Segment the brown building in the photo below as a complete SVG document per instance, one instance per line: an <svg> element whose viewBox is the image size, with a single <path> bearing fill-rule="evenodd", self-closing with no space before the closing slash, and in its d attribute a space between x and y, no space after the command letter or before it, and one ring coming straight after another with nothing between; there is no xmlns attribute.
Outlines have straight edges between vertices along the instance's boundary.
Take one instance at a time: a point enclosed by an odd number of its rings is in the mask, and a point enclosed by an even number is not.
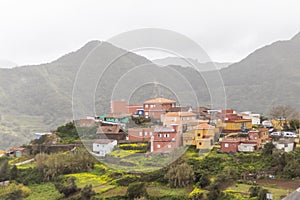
<svg viewBox="0 0 300 200"><path fill-rule="evenodd" d="M125 101L111 101L111 109L110 113L113 114L126 114L130 113L128 111L128 103Z"/></svg>
<svg viewBox="0 0 300 200"><path fill-rule="evenodd" d="M128 140L131 141L146 141L150 142L151 138L152 135L153 137L154 129L153 127L150 128L132 128L128 129Z"/></svg>
<svg viewBox="0 0 300 200"><path fill-rule="evenodd" d="M143 105L141 104L128 104L128 102L126 101L111 101L111 114L118 115L128 114L132 115L136 113L138 109L143 109Z"/></svg>
<svg viewBox="0 0 300 200"><path fill-rule="evenodd" d="M178 129L177 125L175 125L171 127L156 127L154 130L154 134L151 138L151 152L160 152L167 153L172 151L180 145L180 135L178 131L176 130Z"/></svg>
<svg viewBox="0 0 300 200"><path fill-rule="evenodd" d="M99 126L99 127L96 133L97 134L99 139L104 139L115 140L119 141L122 140L126 140L126 133L122 130L118 124L113 124L111 125L103 125Z"/></svg>
<svg viewBox="0 0 300 200"><path fill-rule="evenodd" d="M239 146L244 139L245 142L245 139L239 138L223 138L221 144L221 151L225 153L234 153L238 152L238 144Z"/></svg>
<svg viewBox="0 0 300 200"><path fill-rule="evenodd" d="M145 117L149 117L155 120L160 120L162 114L164 114L170 111L174 107L176 107L176 101L163 98L156 98L144 102L143 106L145 114Z"/></svg>

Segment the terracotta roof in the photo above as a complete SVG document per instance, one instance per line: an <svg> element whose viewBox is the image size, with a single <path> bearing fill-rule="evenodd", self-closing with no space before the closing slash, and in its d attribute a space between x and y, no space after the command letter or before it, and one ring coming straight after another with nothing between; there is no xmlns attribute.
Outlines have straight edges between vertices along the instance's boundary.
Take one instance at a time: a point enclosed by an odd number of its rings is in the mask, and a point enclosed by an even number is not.
<svg viewBox="0 0 300 200"><path fill-rule="evenodd" d="M120 128L119 125L113 125L111 126L100 126L97 131L96 134L108 134L106 133L113 134L118 134L120 132Z"/></svg>
<svg viewBox="0 0 300 200"><path fill-rule="evenodd" d="M144 102L144 104L147 103L176 103L176 101L164 98L153 98L155 99L151 99Z"/></svg>
<svg viewBox="0 0 300 200"><path fill-rule="evenodd" d="M215 127L210 125L206 123L203 123L198 125L192 128L196 129L214 129Z"/></svg>
<svg viewBox="0 0 300 200"><path fill-rule="evenodd" d="M166 116L171 117L177 117L177 116L181 117L196 116L196 114L191 112L169 112L165 114Z"/></svg>
<svg viewBox="0 0 300 200"><path fill-rule="evenodd" d="M24 148L19 147L15 147L10 149L12 151L22 151L26 149Z"/></svg>

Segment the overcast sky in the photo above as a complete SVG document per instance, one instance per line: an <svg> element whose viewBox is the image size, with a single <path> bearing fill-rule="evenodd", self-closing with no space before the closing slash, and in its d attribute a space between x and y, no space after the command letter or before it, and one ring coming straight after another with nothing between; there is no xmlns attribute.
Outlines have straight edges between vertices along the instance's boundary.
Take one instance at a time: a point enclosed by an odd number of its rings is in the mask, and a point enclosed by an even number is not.
<svg viewBox="0 0 300 200"><path fill-rule="evenodd" d="M117 34L137 28L160 28L169 29L184 34L195 41L204 48L212 60L223 62L235 62L240 60L256 49L275 41L289 39L300 31L300 0L294 0L199 0L192 1L188 0L177 1L173 0L156 1L152 0L110 0L104 1L96 0L92 1L86 0L51 0L47 1L35 0L0 0L0 60L9 60L19 65L32 64L38 64L51 61L71 51L78 49L90 40L106 40Z"/></svg>

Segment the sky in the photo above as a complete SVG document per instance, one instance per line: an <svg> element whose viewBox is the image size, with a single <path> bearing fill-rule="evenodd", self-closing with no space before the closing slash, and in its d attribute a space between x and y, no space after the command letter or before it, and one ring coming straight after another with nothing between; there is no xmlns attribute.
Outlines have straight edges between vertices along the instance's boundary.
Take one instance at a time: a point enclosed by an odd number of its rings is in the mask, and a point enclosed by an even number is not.
<svg viewBox="0 0 300 200"><path fill-rule="evenodd" d="M97 0L53 0L49 1L31 0L22 1L14 0L0 0L0 60L12 62L20 66L50 62L69 52L77 50L90 40L107 40L113 36L123 32L141 28L160 28L172 30L185 35L199 44L207 53L213 61L224 62L237 62L244 58L255 50L278 40L288 40L300 31L300 0L294 0L186 0L166 0L162 1L150 0L109 0L105 1Z"/></svg>

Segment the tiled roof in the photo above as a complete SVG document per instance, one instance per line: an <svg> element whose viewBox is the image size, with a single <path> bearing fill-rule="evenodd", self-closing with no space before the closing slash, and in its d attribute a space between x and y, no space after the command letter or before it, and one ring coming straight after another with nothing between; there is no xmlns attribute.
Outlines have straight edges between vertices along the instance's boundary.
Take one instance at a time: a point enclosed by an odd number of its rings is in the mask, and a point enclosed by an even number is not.
<svg viewBox="0 0 300 200"><path fill-rule="evenodd" d="M198 125L192 128L196 129L214 129L215 127L210 125L206 123L203 123Z"/></svg>
<svg viewBox="0 0 300 200"><path fill-rule="evenodd" d="M98 129L96 134L107 134L105 133L114 134L118 134L120 132L120 128L119 125L113 125L111 126L100 126Z"/></svg>
<svg viewBox="0 0 300 200"><path fill-rule="evenodd" d="M25 150L25 148L17 147L9 149L12 151L21 151Z"/></svg>
<svg viewBox="0 0 300 200"><path fill-rule="evenodd" d="M164 98L153 98L155 99L151 99L149 100L144 102L144 104L147 103L176 103L176 101Z"/></svg>
<svg viewBox="0 0 300 200"><path fill-rule="evenodd" d="M196 114L191 112L169 112L165 114L166 116L171 117L179 117L177 116L181 117L196 116Z"/></svg>

